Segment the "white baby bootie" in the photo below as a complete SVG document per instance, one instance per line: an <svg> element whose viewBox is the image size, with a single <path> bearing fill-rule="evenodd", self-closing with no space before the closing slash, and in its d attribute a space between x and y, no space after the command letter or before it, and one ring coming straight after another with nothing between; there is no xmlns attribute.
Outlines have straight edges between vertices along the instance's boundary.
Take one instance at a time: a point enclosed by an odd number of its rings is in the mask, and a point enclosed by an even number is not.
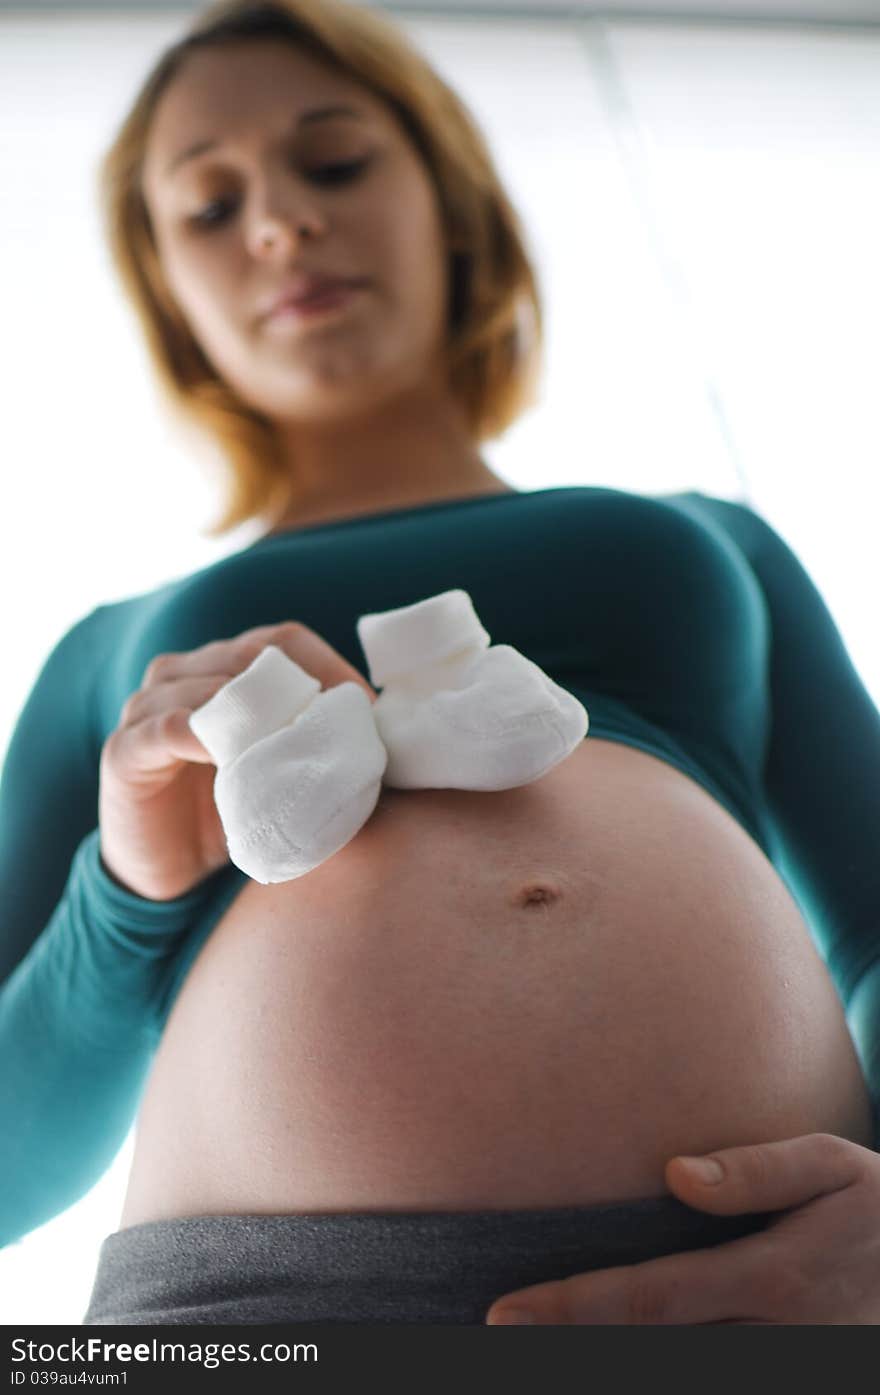
<svg viewBox="0 0 880 1395"><path fill-rule="evenodd" d="M380 793L387 755L373 719L373 704L365 689L351 680L322 691L320 682L274 645L268 645L244 671L229 681L188 718L190 727L218 767L213 791L232 862L253 879L266 885L300 877L334 854L352 839L372 813Z"/></svg>
<svg viewBox="0 0 880 1395"><path fill-rule="evenodd" d="M452 589L406 607L361 616L356 625L374 688L383 688L371 712L389 757L382 782L396 788L457 788L490 791L522 786L539 778L571 753L588 732L588 713L581 703L515 648L502 644L492 646L466 590Z"/></svg>

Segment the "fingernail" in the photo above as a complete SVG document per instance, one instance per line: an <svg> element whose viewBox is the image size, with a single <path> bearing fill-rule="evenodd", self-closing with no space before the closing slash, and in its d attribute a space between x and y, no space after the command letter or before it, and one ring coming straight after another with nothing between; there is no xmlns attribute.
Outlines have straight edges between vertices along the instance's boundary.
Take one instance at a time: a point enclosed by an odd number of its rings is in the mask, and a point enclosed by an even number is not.
<svg viewBox="0 0 880 1395"><path fill-rule="evenodd" d="M724 1172L722 1165L715 1158L704 1158L684 1156L678 1158L698 1180L707 1184L715 1184L723 1180Z"/></svg>
<svg viewBox="0 0 880 1395"><path fill-rule="evenodd" d="M535 1318L532 1313L524 1309L510 1308L499 1310L487 1318L487 1325L510 1325L535 1324Z"/></svg>

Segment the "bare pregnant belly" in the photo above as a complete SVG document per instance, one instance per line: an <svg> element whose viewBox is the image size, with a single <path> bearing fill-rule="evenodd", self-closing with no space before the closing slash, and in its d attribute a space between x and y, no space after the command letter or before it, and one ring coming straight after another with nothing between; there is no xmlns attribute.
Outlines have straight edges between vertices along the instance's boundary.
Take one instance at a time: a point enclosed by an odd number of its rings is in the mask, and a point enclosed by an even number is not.
<svg viewBox="0 0 880 1395"><path fill-rule="evenodd" d="M374 1210L457 1210L580 1205L666 1193L663 1166L670 1156L823 1130L872 1146L869 1097L836 991L789 889L747 833L701 786L657 757L591 736L564 762L531 786L500 792L384 789L371 819L349 845L304 878L269 886L249 882L207 938L174 1003L144 1093L120 1229L144 1221L186 1215Z"/></svg>

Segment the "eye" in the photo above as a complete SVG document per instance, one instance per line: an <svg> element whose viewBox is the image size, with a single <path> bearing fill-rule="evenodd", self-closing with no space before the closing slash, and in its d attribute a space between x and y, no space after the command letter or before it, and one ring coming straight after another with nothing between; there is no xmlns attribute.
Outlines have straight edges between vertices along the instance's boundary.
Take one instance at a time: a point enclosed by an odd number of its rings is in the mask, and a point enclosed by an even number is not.
<svg viewBox="0 0 880 1395"><path fill-rule="evenodd" d="M319 184L328 184L332 186L351 182L358 177L370 162L370 157L352 161L321 166L308 172L308 177ZM190 224L200 230L210 230L224 223L230 211L230 205L222 200L213 200L195 215L187 220ZM212 210L219 210L219 215L211 216Z"/></svg>
<svg viewBox="0 0 880 1395"><path fill-rule="evenodd" d="M309 173L309 177L315 179L320 183L326 182L331 184L351 182L369 163L369 158L363 158L356 161L327 165L319 167Z"/></svg>

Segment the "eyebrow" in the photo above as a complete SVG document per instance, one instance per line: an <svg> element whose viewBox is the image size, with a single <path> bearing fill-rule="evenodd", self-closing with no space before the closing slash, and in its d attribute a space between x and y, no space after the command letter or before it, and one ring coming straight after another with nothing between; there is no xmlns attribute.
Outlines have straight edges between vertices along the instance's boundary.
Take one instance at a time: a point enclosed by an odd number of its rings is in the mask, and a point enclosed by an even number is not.
<svg viewBox="0 0 880 1395"><path fill-rule="evenodd" d="M312 109L302 114L294 125L294 129L301 125L327 119L343 116L365 119L364 113L350 106L337 104L335 105ZM165 170L166 179L185 162L223 143L215 139L210 139L198 143L179 153Z"/></svg>

